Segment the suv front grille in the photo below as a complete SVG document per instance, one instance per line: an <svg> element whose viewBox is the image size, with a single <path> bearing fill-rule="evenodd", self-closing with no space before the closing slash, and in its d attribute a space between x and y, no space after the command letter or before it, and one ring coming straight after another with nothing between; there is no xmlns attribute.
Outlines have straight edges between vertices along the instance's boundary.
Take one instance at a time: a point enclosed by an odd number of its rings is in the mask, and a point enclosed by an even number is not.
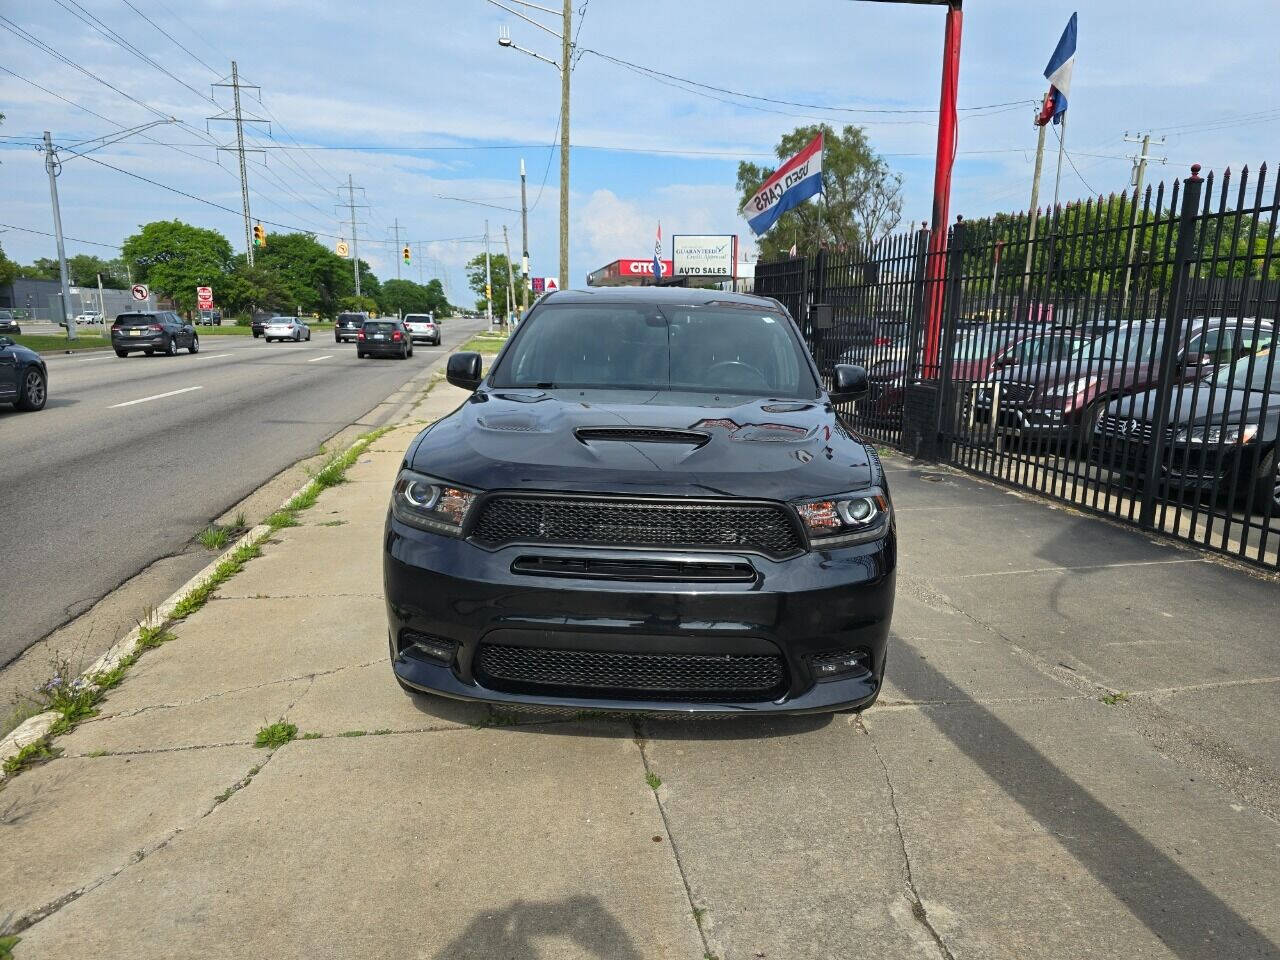
<svg viewBox="0 0 1280 960"><path fill-rule="evenodd" d="M780 655L704 655L609 652L506 646L482 642L477 651L474 668L477 678L489 688L517 692L656 700L772 700L786 692L786 673Z"/></svg>
<svg viewBox="0 0 1280 960"><path fill-rule="evenodd" d="M785 508L779 505L696 501L638 501L601 498L541 497L497 494L484 501L471 534L478 542L493 546L515 543L546 543L584 545L637 546L754 551L777 558L795 555L804 548L800 533Z"/></svg>

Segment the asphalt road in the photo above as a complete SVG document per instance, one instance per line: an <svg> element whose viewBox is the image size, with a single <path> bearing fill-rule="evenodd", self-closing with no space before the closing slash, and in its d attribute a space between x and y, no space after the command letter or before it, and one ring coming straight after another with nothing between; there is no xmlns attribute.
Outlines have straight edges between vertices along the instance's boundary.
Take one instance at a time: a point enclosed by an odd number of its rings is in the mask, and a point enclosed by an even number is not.
<svg viewBox="0 0 1280 960"><path fill-rule="evenodd" d="M416 345L413 359L356 359L354 344L335 344L330 335L302 344L265 342L248 337L204 337L200 354L119 359L112 352L49 357L49 402L41 413L19 413L0 406L0 666L160 557L181 549L200 529L282 469L309 454L484 325L484 321L446 321L443 346Z"/></svg>

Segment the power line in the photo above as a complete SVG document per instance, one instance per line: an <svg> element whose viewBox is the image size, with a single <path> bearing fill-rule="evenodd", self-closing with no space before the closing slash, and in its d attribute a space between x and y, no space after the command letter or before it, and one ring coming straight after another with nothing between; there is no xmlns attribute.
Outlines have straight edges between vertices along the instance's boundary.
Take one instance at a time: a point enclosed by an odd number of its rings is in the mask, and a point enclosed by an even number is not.
<svg viewBox="0 0 1280 960"><path fill-rule="evenodd" d="M0 223L0 227L16 230L27 233L48 237L53 237L56 235L48 232L6 223ZM119 245L106 243L95 241L91 241L64 235L64 239L74 242L84 244L119 250L123 248Z"/></svg>
<svg viewBox="0 0 1280 960"><path fill-rule="evenodd" d="M1070 152L1062 148L1065 155L1072 169L1082 184L1091 195L1099 195L1081 174L1074 161ZM1059 142L1060 147L1062 147L1062 141L1061 132L1057 129L1057 125L1054 125L1054 132Z"/></svg>
<svg viewBox="0 0 1280 960"><path fill-rule="evenodd" d="M133 4L130 0L122 0L122 2L153 27L177 46L190 57L210 71L215 76L219 75L219 71L212 67L160 26L150 17Z"/></svg>

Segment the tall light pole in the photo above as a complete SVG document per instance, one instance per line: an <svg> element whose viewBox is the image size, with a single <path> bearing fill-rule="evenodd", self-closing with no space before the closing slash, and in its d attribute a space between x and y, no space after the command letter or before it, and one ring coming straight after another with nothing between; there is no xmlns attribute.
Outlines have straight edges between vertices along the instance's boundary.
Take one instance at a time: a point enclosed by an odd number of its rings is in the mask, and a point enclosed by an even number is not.
<svg viewBox="0 0 1280 960"><path fill-rule="evenodd" d="M926 379L936 379L940 371L939 357L942 340L943 282L949 223L949 206L953 168L958 139L957 106L958 79L963 18L962 7L963 0L875 0L879 2L943 5L947 7L944 42L931 226L927 264L927 276L932 289L928 301L921 371Z"/></svg>
<svg viewBox="0 0 1280 960"><path fill-rule="evenodd" d="M486 317L491 327L492 323L492 284L490 254L489 233L488 221L486 219L484 236L485 248L485 256L486 278L485 292L486 298Z"/></svg>
<svg viewBox="0 0 1280 960"><path fill-rule="evenodd" d="M559 70L561 77L560 152L560 230L559 283L562 290L567 286L569 275L569 193L570 171L570 84L574 45L572 38L572 0L563 0L562 10L558 11L526 0L509 0L524 7L554 15L559 13L562 23L560 32L496 0L487 0L492 4L535 26L561 41L561 59L557 61L515 44L506 27L501 28L498 40L500 46L516 50L555 67Z"/></svg>

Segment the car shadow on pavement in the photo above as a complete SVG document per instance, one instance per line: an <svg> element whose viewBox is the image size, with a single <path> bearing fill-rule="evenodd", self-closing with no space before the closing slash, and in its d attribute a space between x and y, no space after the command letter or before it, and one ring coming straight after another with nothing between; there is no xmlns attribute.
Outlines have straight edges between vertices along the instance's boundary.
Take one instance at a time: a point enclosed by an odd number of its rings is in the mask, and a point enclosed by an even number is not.
<svg viewBox="0 0 1280 960"><path fill-rule="evenodd" d="M486 911L473 919L463 932L436 954L437 960L463 960L470 957L479 960L535 960L546 955L541 947L547 946L552 955L563 955L566 951L552 947L554 943L571 942L581 952L585 951L604 960L644 960L622 925L594 896L582 895L551 902L542 902L518 900L501 909Z"/></svg>
<svg viewBox="0 0 1280 960"><path fill-rule="evenodd" d="M1050 761L1029 742L983 706L960 694L943 709L925 709L925 716L957 748L1024 809L1176 955L1183 958L1275 956L1277 944ZM894 671L894 683L910 699L924 699L948 682L945 676L921 658L902 658L908 665ZM874 711L867 718L874 724Z"/></svg>

